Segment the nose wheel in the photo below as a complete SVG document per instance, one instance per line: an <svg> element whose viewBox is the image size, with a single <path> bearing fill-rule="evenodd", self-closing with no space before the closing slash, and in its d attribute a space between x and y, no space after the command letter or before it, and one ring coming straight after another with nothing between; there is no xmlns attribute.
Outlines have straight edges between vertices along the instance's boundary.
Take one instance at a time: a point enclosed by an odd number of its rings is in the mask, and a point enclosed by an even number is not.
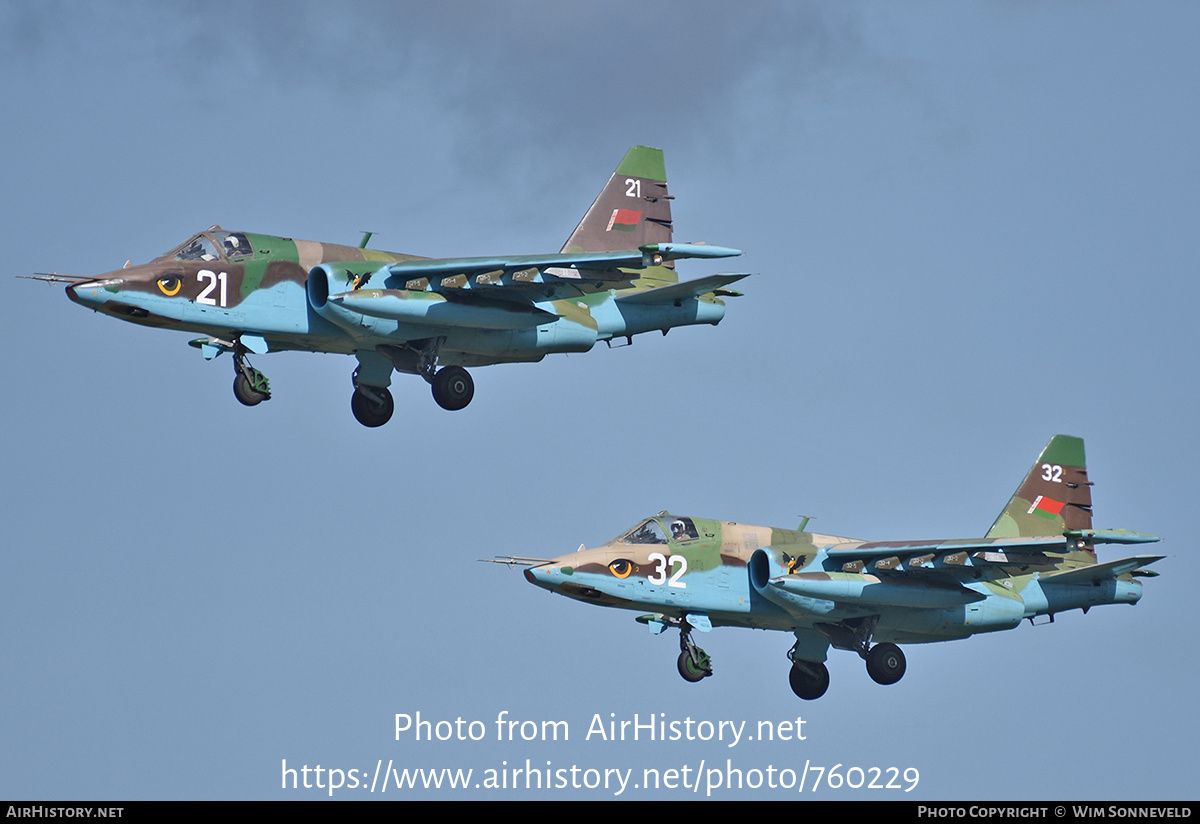
<svg viewBox="0 0 1200 824"><path fill-rule="evenodd" d="M706 652L694 644L691 638L691 627L684 621L681 627L680 646L681 652L677 660L677 667L680 674L685 680L694 683L713 675L711 658Z"/></svg>
<svg viewBox="0 0 1200 824"><path fill-rule="evenodd" d="M239 342L234 348L234 358L235 378L233 388L235 396L240 403L247 406L253 406L271 398L268 380L265 375L250 365L245 357L245 350Z"/></svg>

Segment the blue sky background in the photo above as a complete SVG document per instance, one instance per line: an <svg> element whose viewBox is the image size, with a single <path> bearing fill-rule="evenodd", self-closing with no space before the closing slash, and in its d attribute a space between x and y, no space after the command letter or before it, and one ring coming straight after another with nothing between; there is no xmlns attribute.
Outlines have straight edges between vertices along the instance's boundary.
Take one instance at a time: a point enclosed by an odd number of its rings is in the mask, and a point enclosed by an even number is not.
<svg viewBox="0 0 1200 824"><path fill-rule="evenodd" d="M275 398L251 410L234 401L229 358L205 363L183 335L126 325L70 305L59 287L1 279L0 485L0 798L75 799L326 797L324 791L281 791L281 764L373 772L376 766L490 768L696 768L917 767L916 791L822 791L816 798L993 799L1196 798L1196 560L1189 543L1196 500L1200 54L1194 46L1200 11L1194 3L759 3L735 14L723 3L202 3L13 2L0 6L0 142L7 273L95 274L151 258L208 225L346 243L373 229L375 247L438 257L556 251L631 143L665 149L678 241L703 240L747 251L723 267L754 272L720 326L637 338L634 347L475 370L474 403L453 415L437 408L421 380L396 376L396 417L379 431L360 427L349 414L351 358L293 353L259 357ZM875 686L853 654L832 651L828 695L802 703L787 688L786 634L720 629L702 638L717 675L693 686L675 673L676 634L652 637L627 613L582 605L528 586L517 571L475 562L498 553L550 557L602 542L656 510L790 527L811 514L813 529L871 539L975 536L984 533L1048 437L1060 431L1086 438L1097 525L1158 533L1166 554L1140 605L1062 614L1054 625L908 649L908 675L894 687ZM629 718L805 722L805 742L585 742L592 716ZM485 722L487 741L395 741L395 713ZM494 719L505 710L513 720L567 720L569 742L496 742ZM611 790L472 791L467 798L609 798ZM795 791L757 789L715 797L793 798ZM627 790L625 797L693 798L680 790ZM718 271L716 264L683 262L686 278ZM346 788L334 797L381 798Z"/></svg>

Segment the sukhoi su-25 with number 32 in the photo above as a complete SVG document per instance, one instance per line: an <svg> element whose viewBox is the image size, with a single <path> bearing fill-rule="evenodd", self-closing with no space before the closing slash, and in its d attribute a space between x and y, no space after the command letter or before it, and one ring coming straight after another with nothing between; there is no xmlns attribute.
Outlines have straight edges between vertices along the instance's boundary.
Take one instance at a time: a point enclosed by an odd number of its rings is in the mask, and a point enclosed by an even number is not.
<svg viewBox="0 0 1200 824"><path fill-rule="evenodd" d="M636 618L657 635L672 627L681 630L678 669L684 679L695 682L713 674L711 658L693 642L692 632L730 626L793 632L789 685L799 698L814 699L824 694L830 681L825 659L829 646L859 653L872 680L885 685L901 680L907 663L899 645L952 640L1011 628L1040 616L1052 623L1056 613L1106 604L1136 604L1143 593L1140 578L1158 574L1142 568L1165 556L1139 555L1100 563L1094 547L1100 544L1138 544L1158 541L1158 537L1122 530L1093 530L1090 491L1082 439L1059 435L1051 440L984 537L922 541L864 541L805 531L774 528L658 513L605 545L548 560L499 557L496 562L527 566L524 575L533 585L595 605L651 611Z"/></svg>
<svg viewBox="0 0 1200 824"><path fill-rule="evenodd" d="M236 398L250 407L272 397L266 377L248 364L247 355L289 350L351 354L357 358L351 407L356 420L369 428L386 424L394 409L389 387L393 370L420 375L431 384L435 401L446 410L463 409L473 398L474 385L466 367L512 362L537 362L550 353L588 352L599 340L612 344L644 332L694 324L718 324L725 312L721 297L738 295L724 288L746 274L719 274L679 283L673 261L686 258L721 258L740 255L738 250L695 243L672 243L672 219L662 151L638 145L631 148L558 254L432 259L367 249L368 234L358 248L211 227L151 262L95 277L38 274L37 279L67 282L71 300L107 315L143 325L204 334L191 342L209 359L227 351L233 353Z"/></svg>

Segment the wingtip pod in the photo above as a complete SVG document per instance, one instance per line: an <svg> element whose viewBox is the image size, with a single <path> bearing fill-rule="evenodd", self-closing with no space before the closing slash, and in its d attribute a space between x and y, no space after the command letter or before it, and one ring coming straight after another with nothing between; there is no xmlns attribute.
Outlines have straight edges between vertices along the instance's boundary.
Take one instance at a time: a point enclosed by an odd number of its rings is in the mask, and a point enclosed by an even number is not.
<svg viewBox="0 0 1200 824"><path fill-rule="evenodd" d="M1158 542L1162 540L1159 536L1122 529L1108 530L1081 529L1077 530L1067 530L1063 533L1065 537L1076 539L1088 544L1104 543L1109 544L1137 544Z"/></svg>
<svg viewBox="0 0 1200 824"><path fill-rule="evenodd" d="M726 247L714 246L703 243L656 243L654 244L645 244L639 247L644 257L643 266L658 265L665 261L687 258L716 258L735 257L743 254L741 250Z"/></svg>

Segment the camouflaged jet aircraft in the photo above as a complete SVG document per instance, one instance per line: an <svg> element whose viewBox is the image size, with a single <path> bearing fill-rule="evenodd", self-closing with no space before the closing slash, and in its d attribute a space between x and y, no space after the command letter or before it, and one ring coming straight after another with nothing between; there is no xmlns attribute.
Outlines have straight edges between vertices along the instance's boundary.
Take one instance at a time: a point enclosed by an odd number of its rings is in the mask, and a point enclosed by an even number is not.
<svg viewBox="0 0 1200 824"><path fill-rule="evenodd" d="M736 249L672 242L671 210L661 149L633 146L558 254L432 259L365 248L369 234L358 248L227 230L214 226L145 265L131 266L94 278L40 274L36 279L72 282L66 291L72 300L101 313L143 325L205 334L192 342L208 360L231 351L235 370L234 393L248 407L272 397L267 379L247 362L248 353L294 350L352 354L357 358L351 407L356 420L369 428L384 425L394 412L389 387L393 370L420 375L431 385L435 402L449 411L466 407L475 390L466 367L541 360L547 353L588 352L598 341L631 343L635 334L693 324L717 324L724 315L723 297L740 294L723 288L747 275L725 273L679 283L673 261L686 258L720 258L741 255Z"/></svg>
<svg viewBox="0 0 1200 824"><path fill-rule="evenodd" d="M1165 556L1140 555L1099 563L1094 546L1102 543L1135 544L1159 541L1157 537L1123 530L1093 530L1090 491L1082 439L1061 435L1053 437L983 539L870 542L805 531L808 519L795 531L659 513L603 546L552 559L502 558L496 562L528 566L523 575L539 587L588 603L634 610L656 610L638 617L656 635L675 627L681 631L678 669L683 678L694 683L712 674L712 659L692 641L692 630L707 632L719 625L790 631L796 639L789 652L791 689L802 699L817 699L826 692L830 678L825 663L829 646L856 652L865 660L868 675L879 684L894 684L905 674L906 659L898 644L943 641L1014 628L1024 620L1046 615L1052 623L1057 612L1102 604L1137 603L1143 591L1139 578L1158 575L1142 568Z"/></svg>

